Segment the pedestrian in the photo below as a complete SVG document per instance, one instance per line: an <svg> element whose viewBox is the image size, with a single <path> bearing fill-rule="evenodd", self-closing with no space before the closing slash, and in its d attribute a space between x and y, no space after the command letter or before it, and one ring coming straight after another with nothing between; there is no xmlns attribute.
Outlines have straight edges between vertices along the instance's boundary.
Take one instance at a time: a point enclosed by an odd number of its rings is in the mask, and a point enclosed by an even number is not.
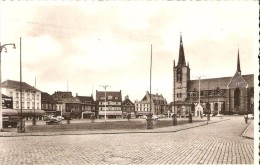
<svg viewBox="0 0 260 165"><path fill-rule="evenodd" d="M248 120L248 115L246 113L244 116L245 120L246 125Z"/></svg>

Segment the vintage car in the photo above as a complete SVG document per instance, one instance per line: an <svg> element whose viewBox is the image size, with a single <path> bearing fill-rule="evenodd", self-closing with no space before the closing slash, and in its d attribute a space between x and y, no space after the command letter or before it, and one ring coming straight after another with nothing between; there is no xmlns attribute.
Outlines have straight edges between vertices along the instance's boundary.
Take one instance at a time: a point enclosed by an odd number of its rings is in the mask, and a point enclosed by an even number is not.
<svg viewBox="0 0 260 165"><path fill-rule="evenodd" d="M61 121L59 119L52 117L54 118L52 118L47 121L46 120L46 125L57 125L61 124Z"/></svg>

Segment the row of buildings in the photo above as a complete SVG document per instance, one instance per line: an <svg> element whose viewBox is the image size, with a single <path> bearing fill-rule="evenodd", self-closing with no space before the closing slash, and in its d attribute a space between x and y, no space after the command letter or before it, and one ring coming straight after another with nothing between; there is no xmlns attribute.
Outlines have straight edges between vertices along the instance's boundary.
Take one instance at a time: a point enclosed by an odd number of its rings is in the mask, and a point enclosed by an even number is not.
<svg viewBox="0 0 260 165"><path fill-rule="evenodd" d="M176 66L174 59L173 74L173 101L168 104L165 98L161 95L146 92L142 100L132 102L127 95L123 101L121 91L96 91L96 99L94 100L93 95L89 96L73 96L71 92L66 91L66 92L57 91L51 95L45 92L38 90L24 82L21 84L17 81L8 80L2 83L3 93L8 99L12 98L12 109L20 109L21 104L24 111L32 114L32 110L40 115L44 110L44 113L57 115L68 116L75 118L90 118L91 114L98 118L105 117L105 113L109 118L125 117L129 114L133 118L138 117L152 113L156 115L165 115L170 113L174 113L181 116L184 116L190 113L196 116L202 115L204 113L238 114L253 113L254 101L254 74L242 75L240 64L239 52L238 50L236 69L234 76L226 77L221 77L206 79L190 80L190 69L189 64L186 63L182 36L180 36L179 58Z"/></svg>
<svg viewBox="0 0 260 165"><path fill-rule="evenodd" d="M19 81L7 80L2 83L2 87L4 104L8 104L10 106L3 106L10 109L21 110L23 115L28 118L36 115L36 117L40 118L44 115L51 115L68 117L75 118L90 118L92 114L97 118L101 118L105 116L105 115L109 118L120 118L128 116L126 115L131 115L131 118L134 118L149 114L150 112L150 96L151 96L152 107L151 112L158 115L163 115L167 113L169 108L166 99L162 95L154 94L151 95L147 92L142 100L133 102L126 95L123 101L121 91L96 91L96 100L94 100L93 95L89 96L80 96L77 94L73 97L72 92L66 91L57 91L52 94L48 94L37 89L24 82L20 83Z"/></svg>

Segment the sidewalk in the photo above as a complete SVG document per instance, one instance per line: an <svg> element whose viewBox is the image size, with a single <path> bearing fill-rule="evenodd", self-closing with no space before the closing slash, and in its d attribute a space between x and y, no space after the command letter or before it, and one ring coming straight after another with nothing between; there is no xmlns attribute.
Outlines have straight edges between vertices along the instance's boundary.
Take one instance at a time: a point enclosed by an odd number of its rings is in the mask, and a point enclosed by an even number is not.
<svg viewBox="0 0 260 165"><path fill-rule="evenodd" d="M246 138L253 139L254 139L254 121L253 119L243 133L242 136Z"/></svg>
<svg viewBox="0 0 260 165"><path fill-rule="evenodd" d="M205 117L201 122L196 122L187 124L172 126L161 128L150 129L142 130L131 130L127 129L123 130L95 130L77 131L73 131L53 132L34 132L26 133L28 132L23 133L11 132L0 132L0 137L5 137L24 136L48 136L67 135L79 135L98 134L118 134L137 133L164 133L175 132L179 131L193 128L203 126L210 124L212 124L224 121L229 120L229 118L213 117L215 118L211 118L210 121L207 121ZM156 123L157 122L153 123L156 124Z"/></svg>

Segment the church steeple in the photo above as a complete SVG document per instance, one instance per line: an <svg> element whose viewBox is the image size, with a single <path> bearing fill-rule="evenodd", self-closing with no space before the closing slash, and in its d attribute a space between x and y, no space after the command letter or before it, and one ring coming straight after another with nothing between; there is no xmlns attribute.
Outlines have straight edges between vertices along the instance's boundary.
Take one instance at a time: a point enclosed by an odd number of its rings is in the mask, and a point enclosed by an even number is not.
<svg viewBox="0 0 260 165"><path fill-rule="evenodd" d="M180 35L180 44L179 53L179 57L178 66L186 66L185 57L183 45L182 39L182 35Z"/></svg>
<svg viewBox="0 0 260 165"><path fill-rule="evenodd" d="M237 65L237 72L241 75L240 62L239 54L239 50L238 48L238 52Z"/></svg>

